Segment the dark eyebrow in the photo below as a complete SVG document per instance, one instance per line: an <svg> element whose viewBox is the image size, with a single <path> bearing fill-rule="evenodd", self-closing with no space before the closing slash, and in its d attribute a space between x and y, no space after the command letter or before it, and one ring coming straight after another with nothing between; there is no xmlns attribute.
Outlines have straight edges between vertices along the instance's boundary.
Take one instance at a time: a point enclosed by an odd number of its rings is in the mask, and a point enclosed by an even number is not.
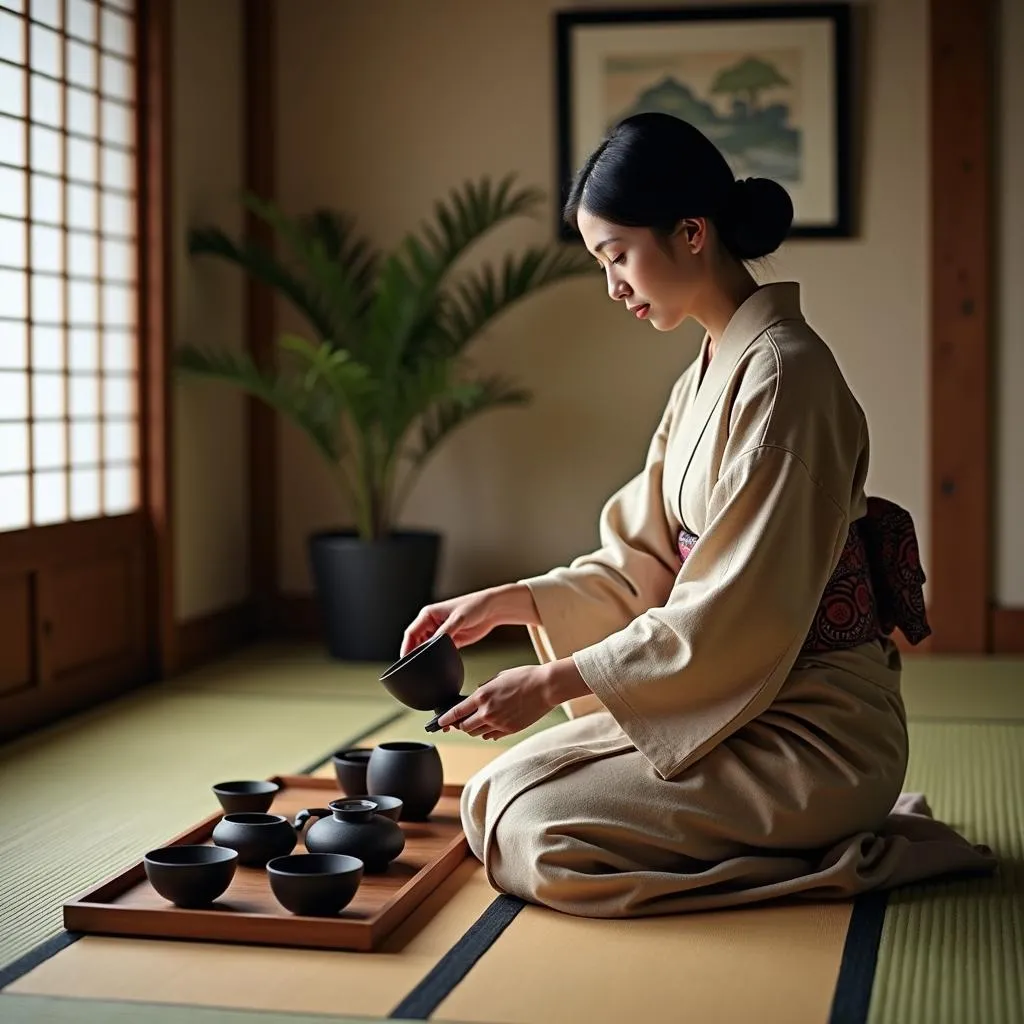
<svg viewBox="0 0 1024 1024"><path fill-rule="evenodd" d="M617 236L613 236L602 241L595 246L594 252L599 253L603 249L612 243L620 240Z"/></svg>

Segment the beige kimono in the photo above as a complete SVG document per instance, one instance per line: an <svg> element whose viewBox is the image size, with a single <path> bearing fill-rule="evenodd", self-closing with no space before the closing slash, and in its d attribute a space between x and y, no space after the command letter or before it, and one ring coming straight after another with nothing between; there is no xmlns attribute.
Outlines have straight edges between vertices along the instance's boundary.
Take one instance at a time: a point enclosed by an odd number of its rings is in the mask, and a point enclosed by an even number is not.
<svg viewBox="0 0 1024 1024"><path fill-rule="evenodd" d="M852 521L864 515L869 440L865 418L829 350L801 316L798 285L762 286L734 315L702 377L706 346L674 386L642 471L609 500L601 515L601 547L567 566L528 580L543 624L530 633L541 661L572 656L593 694L566 705L571 720L523 740L474 777L464 789L462 813L469 841L495 888L571 913L610 918L732 905L789 894L836 897L954 869L991 867L991 858L924 814L892 813L904 780L908 749L898 651L889 639L808 657L800 651ZM700 538L681 567L676 543L680 527Z"/></svg>

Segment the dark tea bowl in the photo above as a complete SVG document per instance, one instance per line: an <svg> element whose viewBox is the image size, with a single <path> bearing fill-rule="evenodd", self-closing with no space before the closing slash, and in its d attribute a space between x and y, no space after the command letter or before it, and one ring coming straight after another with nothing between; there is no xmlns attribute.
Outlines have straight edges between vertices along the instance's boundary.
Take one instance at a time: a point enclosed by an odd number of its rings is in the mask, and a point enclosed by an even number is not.
<svg viewBox="0 0 1024 1024"><path fill-rule="evenodd" d="M353 748L338 750L332 757L332 762L339 787L347 795L362 794L366 788L367 767L369 759L372 753L372 748Z"/></svg>
<svg viewBox="0 0 1024 1024"><path fill-rule="evenodd" d="M385 671L379 680L388 692L399 701L412 709L435 712L435 716L426 727L427 731L437 731L436 719L462 700L461 691L464 679L464 664L457 647L448 634L436 634L432 638L419 645Z"/></svg>
<svg viewBox="0 0 1024 1024"><path fill-rule="evenodd" d="M236 850L204 845L181 845L152 850L144 855L144 869L149 882L159 894L174 905L185 908L193 908L210 904L225 892L233 879L238 861Z"/></svg>
<svg viewBox="0 0 1024 1024"><path fill-rule="evenodd" d="M225 815L214 828L212 834L213 843L219 847L236 850L240 864L245 866L264 867L270 859L291 854L297 843L297 834L289 819L282 815L266 813L246 812Z"/></svg>
<svg viewBox="0 0 1024 1024"><path fill-rule="evenodd" d="M267 871L272 892L280 904L293 914L304 916L330 916L336 914L352 900L363 880L364 862L355 857L340 854L306 853L275 858L267 864Z"/></svg>
<svg viewBox="0 0 1024 1024"><path fill-rule="evenodd" d="M272 804L275 796L280 788L278 784L268 781L249 780L221 782L213 786L212 790L226 813L267 812Z"/></svg>

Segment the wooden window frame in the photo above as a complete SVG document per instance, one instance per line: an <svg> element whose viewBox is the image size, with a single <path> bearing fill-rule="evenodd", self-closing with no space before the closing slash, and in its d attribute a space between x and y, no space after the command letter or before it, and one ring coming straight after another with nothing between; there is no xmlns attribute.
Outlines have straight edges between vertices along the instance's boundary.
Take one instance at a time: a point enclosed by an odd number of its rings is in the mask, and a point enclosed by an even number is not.
<svg viewBox="0 0 1024 1024"><path fill-rule="evenodd" d="M139 255L137 272L139 303L140 417L143 427L143 456L140 467L141 504L147 518L146 571L149 674L153 679L173 675L178 666L178 633L175 620L175 582L173 513L171 359L173 321L171 165L172 149L172 45L171 0L137 0L137 51L140 67L136 133L138 144L138 221Z"/></svg>

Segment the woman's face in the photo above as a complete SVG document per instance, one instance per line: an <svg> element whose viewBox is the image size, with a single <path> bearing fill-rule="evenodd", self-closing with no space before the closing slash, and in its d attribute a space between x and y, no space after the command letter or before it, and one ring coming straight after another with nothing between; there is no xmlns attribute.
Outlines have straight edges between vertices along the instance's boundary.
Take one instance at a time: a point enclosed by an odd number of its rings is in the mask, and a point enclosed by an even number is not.
<svg viewBox="0 0 1024 1024"><path fill-rule="evenodd" d="M577 224L586 246L605 271L609 296L614 300L623 302L632 315L649 323L659 331L669 331L679 326L691 312L701 276L700 250L703 242L704 225L698 221L684 221L676 232L663 244L649 228L624 227L598 217L583 208L578 211Z"/></svg>

